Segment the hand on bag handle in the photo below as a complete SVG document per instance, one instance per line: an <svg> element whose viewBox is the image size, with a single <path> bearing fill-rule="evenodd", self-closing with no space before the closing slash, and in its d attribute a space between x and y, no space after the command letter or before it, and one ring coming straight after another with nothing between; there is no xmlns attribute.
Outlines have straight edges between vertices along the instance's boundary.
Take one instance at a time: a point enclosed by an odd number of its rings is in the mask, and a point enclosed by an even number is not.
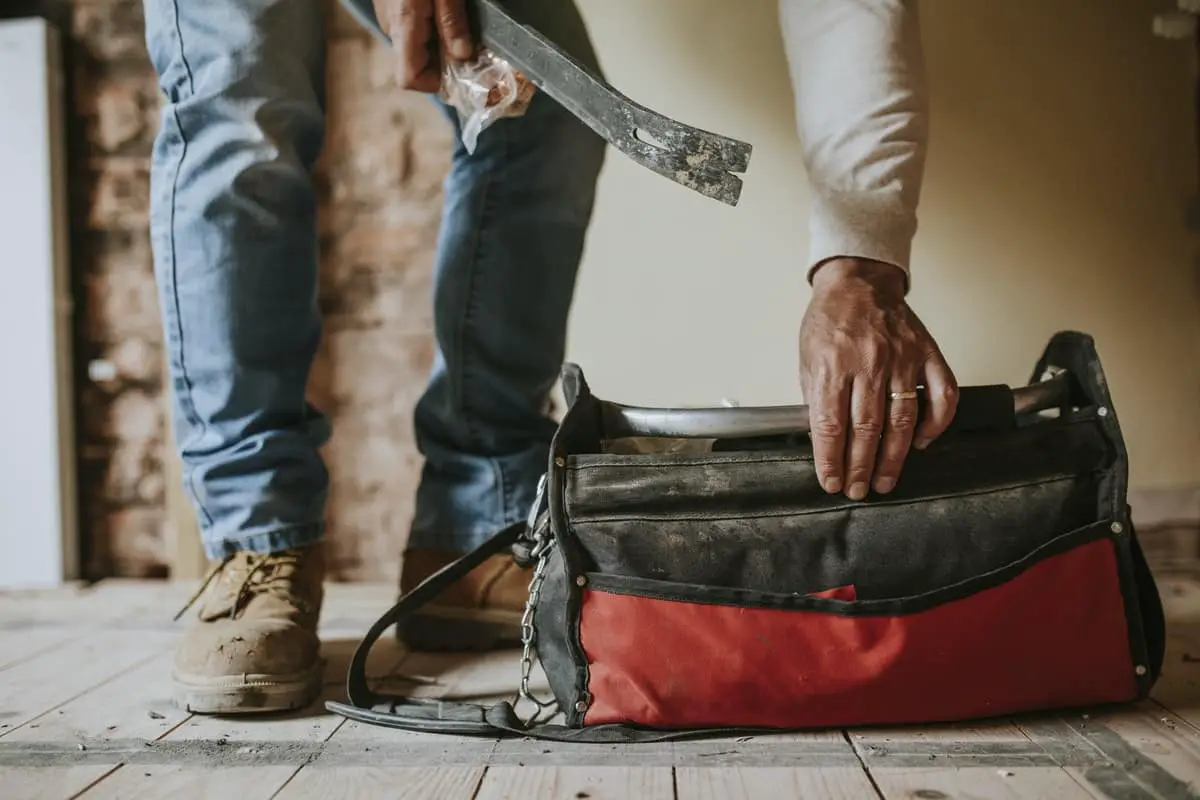
<svg viewBox="0 0 1200 800"><path fill-rule="evenodd" d="M752 407L684 409L639 407L607 402L604 406L604 430L607 438L638 437L698 438L745 438L806 433L810 430L808 405L796 405ZM1062 372L1046 380L1013 390L1005 386L961 387L957 411L949 430L1003 429L1015 425L1016 416L1064 406L1070 394L1070 374ZM920 414L924 412L925 402L922 397Z"/></svg>

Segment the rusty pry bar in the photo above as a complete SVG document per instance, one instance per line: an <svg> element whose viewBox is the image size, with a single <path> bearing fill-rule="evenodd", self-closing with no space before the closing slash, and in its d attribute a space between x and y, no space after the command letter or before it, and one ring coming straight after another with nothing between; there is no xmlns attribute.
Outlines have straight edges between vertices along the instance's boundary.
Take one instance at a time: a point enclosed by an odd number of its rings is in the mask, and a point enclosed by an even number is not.
<svg viewBox="0 0 1200 800"><path fill-rule="evenodd" d="M518 22L497 0L474 0L475 14L482 43L524 73L531 81L625 155L649 169L707 197L736 207L743 184L736 174L747 171L752 149L751 144L686 125L638 104L602 80L529 25Z"/></svg>
<svg viewBox="0 0 1200 800"><path fill-rule="evenodd" d="M683 124L634 102L588 70L534 28L517 21L497 0L474 0L469 4L481 43L522 71L537 87L568 110L609 143L636 162L696 192L736 207L742 188L742 179L732 173L744 173L748 167L752 148L750 144ZM390 37L382 30L374 11L372 0L339 0L345 10L381 42L390 45Z"/></svg>

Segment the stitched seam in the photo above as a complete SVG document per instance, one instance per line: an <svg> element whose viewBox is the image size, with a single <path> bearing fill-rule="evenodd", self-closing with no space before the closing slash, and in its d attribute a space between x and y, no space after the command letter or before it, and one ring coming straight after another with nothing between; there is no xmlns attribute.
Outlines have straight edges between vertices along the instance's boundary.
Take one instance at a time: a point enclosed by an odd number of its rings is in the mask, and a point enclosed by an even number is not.
<svg viewBox="0 0 1200 800"><path fill-rule="evenodd" d="M582 452L565 455L566 463L563 468L569 471L577 471L646 466L669 466L674 469L735 464L809 463L814 461L814 456L798 452L767 452L757 453L732 450L695 455L687 454L653 453L637 454L591 453ZM1069 419L1047 421L1041 430L1049 430L1052 424L1063 432L1071 431L1078 426L1096 423L1098 418L1094 411L1074 412ZM969 443L958 441L947 442L942 453L967 450Z"/></svg>
<svg viewBox="0 0 1200 800"><path fill-rule="evenodd" d="M1037 564L1094 542L1114 539L1107 530L1108 520L1102 520L1058 536L1001 566L938 588L908 596L850 601L755 590L672 582L646 578L634 578L608 573L585 573L592 591L682 603L825 613L847 616L902 615L916 613L970 596L1013 580ZM1119 572L1123 555L1117 559Z"/></svg>
<svg viewBox="0 0 1200 800"><path fill-rule="evenodd" d="M566 503L566 473L551 467L547 474L547 499L550 524L566 583L567 652L572 664L573 675L572 688L574 695L571 705L564 710L567 725L573 727L582 726L585 716L575 710L574 703L580 699L581 693L590 693L590 672L588 658L581 641L581 626L583 590L573 579L572 575L584 572L580 550L580 540L571 522ZM570 425L572 414L578 414L578 405L569 407L560 426L552 439L550 451L551 465L561 451L563 431Z"/></svg>
<svg viewBox="0 0 1200 800"><path fill-rule="evenodd" d="M610 469L628 469L638 467L669 467L675 470L713 466L720 466L744 464L814 463L814 456L802 453L790 453L775 455L736 455L731 453L728 457L709 455L700 457L685 455L663 454L579 454L568 456L564 468L572 472L595 471Z"/></svg>
<svg viewBox="0 0 1200 800"><path fill-rule="evenodd" d="M891 508L924 504L933 500L978 497L1031 486L1058 484L1076 479L1078 475L1067 473L1023 482L1016 482L982 490L922 496L911 500L881 500L868 503L844 503L816 509L791 509L779 511L741 512L722 514L675 512L621 516L570 512L571 520L574 525L601 522L688 520L721 521L719 520L796 517L860 509L887 507Z"/></svg>
<svg viewBox="0 0 1200 800"><path fill-rule="evenodd" d="M229 554L244 550L251 549L250 545L263 546L275 549L282 544L280 540L287 538L311 538L315 541L322 535L324 528L324 521L291 524L250 533L243 532L235 537L205 543L206 550ZM297 546L293 544L286 546Z"/></svg>
<svg viewBox="0 0 1200 800"><path fill-rule="evenodd" d="M172 120L180 141L180 152L170 171L170 196L168 222L168 240L169 265L165 271L169 281L168 293L172 304L181 390L178 394L181 408L191 426L199 429L185 442L177 443L181 453L205 435L207 426L196 410L192 396L193 384L188 374L184 352L184 338L178 282L176 223L178 185L183 163L188 151L188 140L177 110L177 103L171 103ZM176 54L185 73L188 99L195 95L194 75L184 51L183 37L178 0L171 0L172 21L176 38ZM201 500L196 487L195 470L181 458L185 486L206 527L211 527L214 521Z"/></svg>
<svg viewBox="0 0 1200 800"><path fill-rule="evenodd" d="M497 493L501 521L502 526L507 519L507 513L509 505L507 498L506 477L504 470L497 459L488 459L487 462L493 471L494 479L499 487Z"/></svg>
<svg viewBox="0 0 1200 800"><path fill-rule="evenodd" d="M477 431L467 407L468 393L465 386L469 373L470 349L467 345L466 331L471 328L477 312L477 277L484 233L491 215L491 202L493 198L493 172L489 170L484 173L480 195L480 214L479 223L475 228L466 277L466 298L462 316L457 327L456 334L458 373L452 383L454 404L462 419L468 443L478 442ZM508 152L508 139L504 126L495 126L492 133L502 133L504 151L502 158Z"/></svg>
<svg viewBox="0 0 1200 800"><path fill-rule="evenodd" d="M814 461L813 456L798 454L788 454L776 456L742 456L732 455L728 457L689 458L677 461L671 459L670 454L595 454L580 454L567 457L567 462L563 468L571 472L645 466L669 466L673 469L681 469L706 466L718 466L730 464L739 464L808 463ZM579 462L580 458L588 458L587 462Z"/></svg>

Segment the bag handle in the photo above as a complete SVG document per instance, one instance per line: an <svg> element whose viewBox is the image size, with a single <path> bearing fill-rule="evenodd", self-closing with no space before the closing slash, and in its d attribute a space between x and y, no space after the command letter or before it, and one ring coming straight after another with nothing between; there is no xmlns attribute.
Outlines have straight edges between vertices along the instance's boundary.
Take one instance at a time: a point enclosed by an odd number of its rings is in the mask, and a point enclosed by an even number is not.
<svg viewBox="0 0 1200 800"><path fill-rule="evenodd" d="M605 437L612 439L627 437L704 438L748 438L808 433L810 429L808 405L793 405L723 408L656 408L632 406L603 400L601 408ZM958 406L949 431L1003 430L1015 427L1017 416L1066 405L1070 394L1069 374L1063 372L1043 381L1013 390L1003 385L964 387L960 389ZM918 419L926 413L927 403L924 397L918 397Z"/></svg>
<svg viewBox="0 0 1200 800"><path fill-rule="evenodd" d="M381 635L393 625L406 619L488 558L513 547L529 529L528 523L519 523L501 531L482 545L431 575L403 596L377 620L360 642L350 663L346 683L348 703L327 701L324 707L331 712L362 723L425 733L484 736L496 738L525 737L549 741L606 744L672 741L720 736L754 735L788 732L781 729L751 728L712 728L677 730L663 730L618 723L603 724L577 728L545 723L529 724L519 718L512 703L505 700L492 706L384 694L373 691L367 683L366 664L369 652Z"/></svg>

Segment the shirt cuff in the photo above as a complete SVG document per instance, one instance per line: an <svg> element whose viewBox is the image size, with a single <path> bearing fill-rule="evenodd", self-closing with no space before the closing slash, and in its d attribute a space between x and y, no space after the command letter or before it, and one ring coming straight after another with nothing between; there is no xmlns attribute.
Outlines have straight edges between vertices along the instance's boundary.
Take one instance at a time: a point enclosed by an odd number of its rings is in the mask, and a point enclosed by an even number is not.
<svg viewBox="0 0 1200 800"><path fill-rule="evenodd" d="M910 289L910 259L917 222L915 215L899 194L890 192L822 192L813 197L810 215L810 238L807 280L811 283L815 270L827 260L840 257L867 259L894 265L905 273L905 293Z"/></svg>

